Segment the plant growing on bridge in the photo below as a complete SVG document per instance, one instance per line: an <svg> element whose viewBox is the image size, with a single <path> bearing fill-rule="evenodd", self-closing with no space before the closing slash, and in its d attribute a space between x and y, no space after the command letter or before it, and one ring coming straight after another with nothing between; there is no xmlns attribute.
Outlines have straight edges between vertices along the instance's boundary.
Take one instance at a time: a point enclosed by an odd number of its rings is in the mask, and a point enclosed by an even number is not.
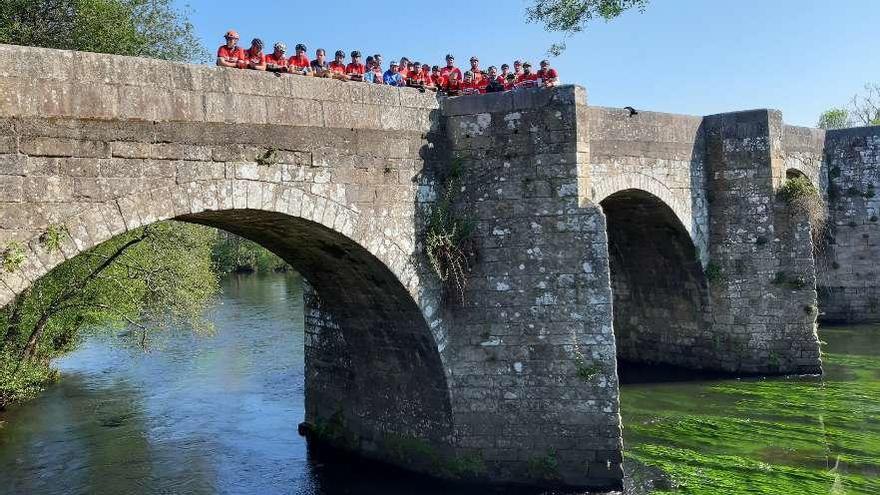
<svg viewBox="0 0 880 495"><path fill-rule="evenodd" d="M827 212L826 205L820 193L806 176L799 174L788 178L779 189L777 194L789 207L793 211L805 213L809 219L814 241L818 241L824 230L827 219Z"/></svg>
<svg viewBox="0 0 880 495"><path fill-rule="evenodd" d="M51 224L44 233L40 235L39 240L41 244L46 250L47 252L52 253L60 250L65 238L70 236L69 230L65 224Z"/></svg>
<svg viewBox="0 0 880 495"><path fill-rule="evenodd" d="M446 288L454 290L459 296L460 301L464 301L467 282L467 275L470 270L469 261L474 254L474 247L472 236L475 226L474 222L461 216L454 208L454 201L461 186L462 164L461 160L454 160L444 181L442 195L433 208L426 227L425 246L427 257L434 271Z"/></svg>
<svg viewBox="0 0 880 495"><path fill-rule="evenodd" d="M261 166L271 166L277 164L278 162L277 150L273 148L269 148L262 154L256 157L256 163Z"/></svg>
<svg viewBox="0 0 880 495"><path fill-rule="evenodd" d="M8 242L2 254L2 266L5 271L9 273L12 273L18 270L25 261L25 257L24 250L21 244L15 241Z"/></svg>
<svg viewBox="0 0 880 495"><path fill-rule="evenodd" d="M549 450L546 455L533 457L528 460L528 472L532 479L549 481L556 480L560 478L558 463L555 450Z"/></svg>

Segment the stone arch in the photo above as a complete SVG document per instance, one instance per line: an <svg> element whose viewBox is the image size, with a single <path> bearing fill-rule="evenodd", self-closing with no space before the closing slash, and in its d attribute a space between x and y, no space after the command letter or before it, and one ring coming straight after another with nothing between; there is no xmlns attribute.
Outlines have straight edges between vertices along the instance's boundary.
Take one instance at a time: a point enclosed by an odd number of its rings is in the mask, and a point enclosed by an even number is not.
<svg viewBox="0 0 880 495"><path fill-rule="evenodd" d="M450 395L443 358L445 336L439 316L435 315L437 296L430 283L424 283L411 259L414 241L406 236L394 236L381 219L367 218L333 198L341 197L333 187L322 188L246 179L219 179L178 184L144 191L110 201L73 216L63 223L71 233L58 252L47 252L36 237L27 243L24 264L15 272L2 274L2 304L56 266L118 234L163 220L174 219L224 229L260 243L291 263L310 283L306 303L306 419L325 440L339 447L415 470L429 470L436 454L451 450L453 422ZM429 445L431 455L424 459L416 455L400 458L398 446L401 440Z"/></svg>
<svg viewBox="0 0 880 495"><path fill-rule="evenodd" d="M606 219L610 273L613 301L613 313L618 359L625 362L637 362L699 368L703 366L711 349L711 339L707 339L708 283L693 240L673 208L651 192L640 189L626 189L605 196L600 204Z"/></svg>
<svg viewBox="0 0 880 495"><path fill-rule="evenodd" d="M592 186L592 202L599 204L608 197L621 191L634 190L640 190L646 192L659 199L668 206L693 240L694 232L690 203L690 191L688 191L683 200L671 189L661 181L647 175L639 174L622 174L603 180Z"/></svg>

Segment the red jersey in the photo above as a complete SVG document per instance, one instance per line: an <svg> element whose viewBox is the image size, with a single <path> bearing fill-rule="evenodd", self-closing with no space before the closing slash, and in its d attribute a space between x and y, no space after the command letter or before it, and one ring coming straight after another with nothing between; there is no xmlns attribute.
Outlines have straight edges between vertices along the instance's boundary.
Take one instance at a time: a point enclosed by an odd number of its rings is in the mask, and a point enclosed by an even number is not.
<svg viewBox="0 0 880 495"><path fill-rule="evenodd" d="M265 55L265 60L267 65L270 70L283 70L288 66L288 62L287 58L282 55L277 57L273 54Z"/></svg>
<svg viewBox="0 0 880 495"><path fill-rule="evenodd" d="M462 85L461 81L456 80L456 81L449 80L444 78L444 82L442 88L445 91L451 94L459 94L462 89Z"/></svg>
<svg viewBox="0 0 880 495"><path fill-rule="evenodd" d="M453 67L452 68L448 67L443 67L440 71L441 76L448 79L449 74L453 72L457 73L459 82L463 79L463 75L460 69Z"/></svg>
<svg viewBox="0 0 880 495"><path fill-rule="evenodd" d="M350 75L361 75L361 76L365 73L366 69L365 65L360 63L357 64L353 63L349 63L346 67L345 72Z"/></svg>
<svg viewBox="0 0 880 495"><path fill-rule="evenodd" d="M515 82L515 87L536 87L538 84L538 75L534 73L529 74L521 73L517 78Z"/></svg>
<svg viewBox="0 0 880 495"><path fill-rule="evenodd" d="M481 92L479 87L479 83L471 81L472 82L461 82L461 95L469 95L480 94Z"/></svg>
<svg viewBox="0 0 880 495"><path fill-rule="evenodd" d="M346 67L344 63L338 63L335 61L329 63L329 70L332 72L341 74L345 74L346 72Z"/></svg>
<svg viewBox="0 0 880 495"><path fill-rule="evenodd" d="M410 73L406 79L408 85L413 86L419 86L423 85L427 83L423 77L421 71L414 71Z"/></svg>
<svg viewBox="0 0 880 495"><path fill-rule="evenodd" d="M262 51L263 50L254 51L249 49L245 51L245 61L253 65L262 65L266 62L266 58Z"/></svg>
<svg viewBox="0 0 880 495"><path fill-rule="evenodd" d="M245 51L241 48L236 46L235 48L230 49L225 45L221 45L218 50L217 57L229 63L236 63L242 62L246 60Z"/></svg>
<svg viewBox="0 0 880 495"><path fill-rule="evenodd" d="M481 77L480 79L475 82L475 84L481 93L486 93L486 89L489 83L489 78L487 77Z"/></svg>
<svg viewBox="0 0 880 495"><path fill-rule="evenodd" d="M436 76L432 74L430 77L433 84L439 88L444 86L446 84L447 78L443 77L444 76L436 75Z"/></svg>
<svg viewBox="0 0 880 495"><path fill-rule="evenodd" d="M291 56L288 62L289 66L298 69L309 68L311 62L307 55L302 54L300 55L295 55Z"/></svg>
<svg viewBox="0 0 880 495"><path fill-rule="evenodd" d="M535 74L546 83L550 79L558 79L558 72L553 68L546 69L548 70L541 69Z"/></svg>
<svg viewBox="0 0 880 495"><path fill-rule="evenodd" d="M409 72L407 68L399 67L399 69L398 73L405 79L407 79L408 75Z"/></svg>

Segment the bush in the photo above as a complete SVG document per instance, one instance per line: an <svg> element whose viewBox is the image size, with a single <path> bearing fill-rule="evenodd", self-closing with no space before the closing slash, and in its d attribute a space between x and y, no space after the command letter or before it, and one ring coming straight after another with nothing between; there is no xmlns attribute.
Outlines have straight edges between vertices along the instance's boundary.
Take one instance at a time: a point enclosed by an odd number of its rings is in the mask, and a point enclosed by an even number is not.
<svg viewBox="0 0 880 495"><path fill-rule="evenodd" d="M434 207L429 218L425 235L425 246L427 257L434 271L447 289L452 288L459 294L460 301L464 301L467 279L467 274L470 270L469 263L474 251L471 239L475 226L474 222L460 216L453 207L455 196L460 187L461 161L454 161L444 182L444 190L441 198Z"/></svg>
<svg viewBox="0 0 880 495"><path fill-rule="evenodd" d="M788 207L794 211L806 213L809 218L811 229L815 240L820 236L824 229L827 221L827 211L825 202L818 191L808 178L802 175L798 175L787 179L778 192L778 196L790 206Z"/></svg>
<svg viewBox="0 0 880 495"><path fill-rule="evenodd" d="M49 385L57 381L59 376L58 372L52 369L46 364L39 362L21 362L17 359L6 354L0 354L0 411L12 404L18 403L33 399L38 395Z"/></svg>

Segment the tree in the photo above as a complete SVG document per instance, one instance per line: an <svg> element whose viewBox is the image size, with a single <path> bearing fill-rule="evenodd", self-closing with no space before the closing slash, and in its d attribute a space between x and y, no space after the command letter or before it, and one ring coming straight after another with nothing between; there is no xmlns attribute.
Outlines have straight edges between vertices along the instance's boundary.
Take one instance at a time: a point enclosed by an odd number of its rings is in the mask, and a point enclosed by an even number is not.
<svg viewBox="0 0 880 495"><path fill-rule="evenodd" d="M626 11L635 8L642 12L647 5L649 0L534 0L531 6L526 9L527 21L544 24L546 30L553 32L560 32L567 37L581 32L591 20L599 18L609 21L617 17ZM548 52L557 57L565 48L565 42L553 44Z"/></svg>
<svg viewBox="0 0 880 495"><path fill-rule="evenodd" d="M205 61L208 54L195 35L193 26L187 21L187 13L174 9L171 0L4 0L0 5L0 43L148 57L180 61Z"/></svg>
<svg viewBox="0 0 880 495"><path fill-rule="evenodd" d="M856 94L850 99L849 108L834 108L827 110L821 114L817 126L823 129L835 129L862 126L880 125L880 84L869 83L864 86L863 93Z"/></svg>
<svg viewBox="0 0 880 495"><path fill-rule="evenodd" d="M201 315L219 289L218 279L211 260L211 252L216 236L214 229L175 222L160 222L118 236L61 264L22 293L0 313L0 409L6 401L23 399L22 390L39 391L39 384L33 381L53 378L47 367L51 358L74 348L81 330L86 327L117 328L128 326L140 329L141 344L145 346L148 330L162 328L175 323L187 323L198 329L208 328Z"/></svg>
<svg viewBox="0 0 880 495"><path fill-rule="evenodd" d="M850 118L848 110L844 108L833 108L826 111L821 114L818 122L817 127L828 130L831 129L837 129L850 127Z"/></svg>
<svg viewBox="0 0 880 495"><path fill-rule="evenodd" d="M866 126L871 125L880 125L880 84L874 83L869 83L864 86L864 93L854 95L850 102L850 106L853 117L857 124Z"/></svg>

